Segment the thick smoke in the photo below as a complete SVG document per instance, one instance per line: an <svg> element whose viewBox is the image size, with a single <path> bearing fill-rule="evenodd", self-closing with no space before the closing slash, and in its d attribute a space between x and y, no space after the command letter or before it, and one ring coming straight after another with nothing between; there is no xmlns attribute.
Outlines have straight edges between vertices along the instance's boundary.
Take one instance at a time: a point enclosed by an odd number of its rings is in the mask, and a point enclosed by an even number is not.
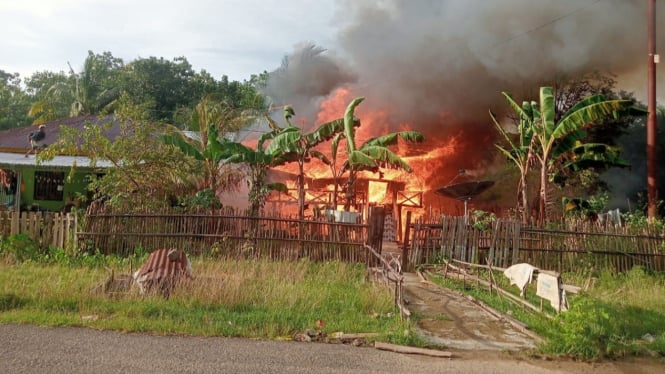
<svg viewBox="0 0 665 374"><path fill-rule="evenodd" d="M491 154L496 134L487 111L501 112L508 109L501 95L502 90L510 92L519 100L537 98L538 88L595 71L614 74L619 78L619 89L635 92L637 98L644 101L647 82L647 2L642 0L414 0L379 0L371 1L339 0L335 21L339 26L336 45L325 51L311 45L300 46L289 56L270 83L269 93L276 104L293 104L298 113L314 121L317 104L337 87L346 86L357 96L367 97L357 112L379 109L387 113L392 131L400 130L400 125L406 123L427 136L441 139L462 133L462 138L472 143L466 149L470 151L451 161L451 169L482 167L486 155ZM657 24L665 24L665 6L658 6ZM659 38L657 50L665 55L665 38ZM665 79L660 78L659 91L661 98L665 92ZM665 74L662 62L657 68L661 77Z"/></svg>
<svg viewBox="0 0 665 374"><path fill-rule="evenodd" d="M271 105L279 106L290 105L297 111L297 118L308 119L306 126L311 127L318 111L320 102L328 96L333 90L342 85L355 82L357 78L345 64L323 48L310 43L304 43L297 46L293 52L284 58L281 67L271 73L264 93L268 96Z"/></svg>
<svg viewBox="0 0 665 374"><path fill-rule="evenodd" d="M532 97L539 86L592 71L608 72L631 79L628 90L639 90L646 86L646 0L555 0L546 1L516 0L468 1L461 0L403 1L399 0L359 1L339 0L336 21L339 25L338 44L328 51L310 44L299 45L285 60L276 77L271 78L269 93L275 100L302 102L325 96L336 87L356 80L354 92L368 96L364 106L393 107L395 122L423 119L439 123L441 114L446 113L457 120L487 122L487 110L502 105L500 91L511 91L517 96ZM665 7L658 7L658 21L665 21ZM658 39L660 50L665 48L665 38ZM642 77L642 85L634 81L638 75Z"/></svg>

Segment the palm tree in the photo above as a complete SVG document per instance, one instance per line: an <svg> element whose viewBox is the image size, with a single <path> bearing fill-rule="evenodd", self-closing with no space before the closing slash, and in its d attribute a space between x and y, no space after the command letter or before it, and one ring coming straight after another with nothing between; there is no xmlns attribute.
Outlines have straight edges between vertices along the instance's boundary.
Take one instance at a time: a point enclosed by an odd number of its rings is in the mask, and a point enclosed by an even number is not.
<svg viewBox="0 0 665 374"><path fill-rule="evenodd" d="M402 159L387 147L396 145L399 138L409 142L420 142L424 141L424 137L420 132L414 131L406 131L393 133L382 136L369 139L360 146L356 146L355 135L356 120L354 116L355 109L364 99L364 97L360 97L353 100L347 107L344 118L344 135L346 139L348 158L342 167L343 172L348 170L349 176L346 186L346 197L345 210L349 210L355 194L355 183L358 171L371 171L376 172L382 167L386 167L402 169L408 172L412 171L411 167Z"/></svg>
<svg viewBox="0 0 665 374"><path fill-rule="evenodd" d="M82 72L76 73L69 63L70 75L68 81L54 83L47 91L47 98L34 103L29 112L29 116L38 117L38 121L52 120L52 113L56 112L54 106L57 101L56 98L71 101L69 112L70 117L82 115L97 114L105 110L110 110L120 96L121 90L111 77L122 63L108 54L96 55L90 51L85 61Z"/></svg>
<svg viewBox="0 0 665 374"><path fill-rule="evenodd" d="M538 105L532 105L532 115L530 119L535 143L540 149L534 153L540 163L539 220L544 223L547 218L546 208L549 203L547 193L548 182L554 175L554 171L562 160L580 145L581 140L586 136L585 128L593 125L600 121L611 117L616 118L633 110L637 110L632 100L607 100L601 95L595 95L580 101L555 121L556 112L554 92L552 87L540 87L540 101Z"/></svg>

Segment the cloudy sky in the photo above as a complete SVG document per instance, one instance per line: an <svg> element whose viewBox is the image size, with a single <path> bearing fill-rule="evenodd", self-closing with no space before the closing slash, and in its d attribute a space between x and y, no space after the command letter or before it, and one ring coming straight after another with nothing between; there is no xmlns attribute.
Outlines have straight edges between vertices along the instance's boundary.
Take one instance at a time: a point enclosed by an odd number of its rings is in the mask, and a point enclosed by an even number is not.
<svg viewBox="0 0 665 374"><path fill-rule="evenodd" d="M0 69L10 72L19 72L24 78L39 70L68 71L68 60L76 70L81 67L89 49L98 54L107 51L127 62L137 58L160 57L167 59L182 56L186 57L196 71L204 69L217 78L226 73L232 80L244 80L254 74L275 69L280 65L282 58L298 44L307 41L325 46L332 45L334 5L333 0L192 0L184 1L162 0L0 0L0 35Z"/></svg>

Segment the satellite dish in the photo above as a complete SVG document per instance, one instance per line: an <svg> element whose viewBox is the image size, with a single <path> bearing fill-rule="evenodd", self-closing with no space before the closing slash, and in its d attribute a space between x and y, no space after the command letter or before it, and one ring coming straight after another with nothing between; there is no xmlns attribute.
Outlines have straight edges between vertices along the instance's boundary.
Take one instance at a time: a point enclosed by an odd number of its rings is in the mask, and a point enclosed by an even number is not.
<svg viewBox="0 0 665 374"><path fill-rule="evenodd" d="M495 181L471 181L469 182L464 182L448 185L438 189L435 192L441 195L462 201L471 199L485 191L494 185Z"/></svg>
<svg viewBox="0 0 665 374"><path fill-rule="evenodd" d="M465 170L461 169L456 177L447 185L434 191L438 194L464 202L464 214L465 218L468 217L468 201L482 193L494 185L495 181L469 181L454 183L452 183L458 176L466 174Z"/></svg>

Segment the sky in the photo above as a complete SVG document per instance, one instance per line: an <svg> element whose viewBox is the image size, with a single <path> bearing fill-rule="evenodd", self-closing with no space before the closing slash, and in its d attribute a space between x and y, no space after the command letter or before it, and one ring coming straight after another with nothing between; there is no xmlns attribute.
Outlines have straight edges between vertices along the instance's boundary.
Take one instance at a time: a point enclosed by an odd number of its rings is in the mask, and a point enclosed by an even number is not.
<svg viewBox="0 0 665 374"><path fill-rule="evenodd" d="M191 0L185 1L159 0L0 0L0 36L0 69L26 77L37 71L69 71L68 61L76 71L81 68L89 50L95 53L110 52L127 63L137 58L162 57L168 60L182 56L186 57L195 71L205 70L217 79L226 74L232 80L244 80L255 74L276 69L285 55L304 42L312 42L318 45L332 45L333 35L334 2L330 0Z"/></svg>

